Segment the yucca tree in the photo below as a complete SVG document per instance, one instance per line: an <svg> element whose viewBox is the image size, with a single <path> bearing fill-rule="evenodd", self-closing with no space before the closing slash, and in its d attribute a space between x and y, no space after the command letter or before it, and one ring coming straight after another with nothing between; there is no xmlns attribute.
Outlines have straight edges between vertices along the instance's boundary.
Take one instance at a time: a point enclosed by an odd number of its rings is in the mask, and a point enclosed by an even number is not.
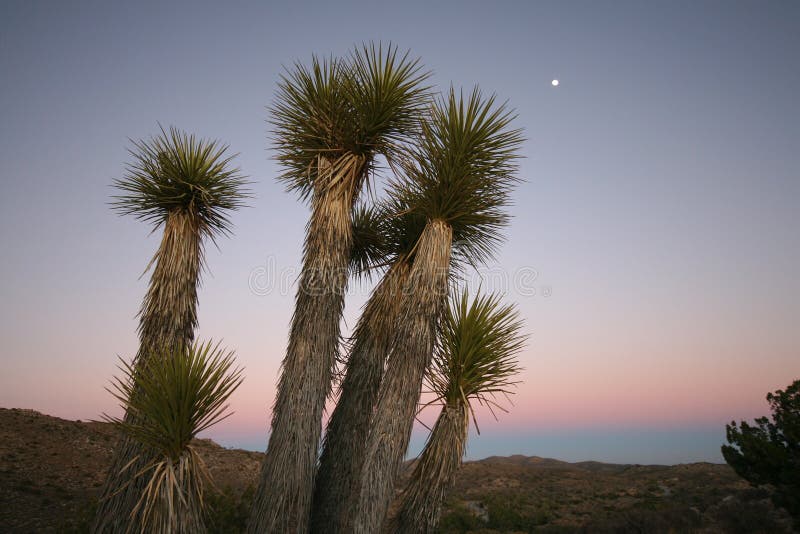
<svg viewBox="0 0 800 534"><path fill-rule="evenodd" d="M499 296L478 294L471 303L466 289L459 295L451 299L442 322L439 341L427 378L430 390L435 396L434 402L441 402L442 408L434 427L415 466L409 483L403 495L399 511L390 525L389 531L401 533L433 533L439 520L442 502L453 484L455 475L461 464L467 442L470 416L477 427L472 402L490 407L497 406L496 395L507 395L514 384L514 377L520 369L515 356L523 347L522 323L515 308L510 305L502 305Z"/></svg>
<svg viewBox="0 0 800 534"><path fill-rule="evenodd" d="M495 105L494 97L484 98L477 87L467 98L457 94L452 90L433 107L423 127L414 155L403 167L403 179L396 183L392 196L403 209L397 215L411 214L424 221L424 227L412 250L412 265L406 285L397 323L393 329L390 354L372 419L363 468L359 499L352 525L353 531L361 533L377 532L383 524L411 433L425 370L433 353L438 323L446 304L453 259L468 263L477 263L488 256L501 238L498 231L508 222L504 207L508 204L511 187L516 183L517 151L522 139L520 131L509 127L513 116L504 105Z"/></svg>
<svg viewBox="0 0 800 534"><path fill-rule="evenodd" d="M205 342L181 348L165 349L130 363L121 360L122 377L115 377L109 390L125 410L126 416L122 418L104 417L118 427L124 435L147 451L146 463L142 468L138 462L125 466L121 474L133 485L143 486L125 532L168 534L188 534L205 532L203 490L210 477L203 461L191 443L197 434L227 417L227 400L242 382L242 371L233 367L235 354L220 348L219 343Z"/></svg>
<svg viewBox="0 0 800 534"><path fill-rule="evenodd" d="M203 263L204 241L231 234L229 214L243 205L247 195L246 180L232 164L232 156L226 154L227 147L215 141L202 140L173 128L167 131L162 128L159 136L135 143L130 151L133 160L127 167L124 177L114 183L120 193L114 200L113 207L120 214L133 216L163 230L161 244L147 267L153 269L148 288L139 313L138 331L140 344L136 362L145 362L150 354L160 354L165 349L178 349L192 343L197 322L197 294ZM94 532L118 532L126 530L143 489L139 482L129 483L128 473L146 466L142 447L138 442L123 438L116 448L104 487L93 527ZM132 468L124 470L133 461Z"/></svg>
<svg viewBox="0 0 800 534"><path fill-rule="evenodd" d="M308 527L324 405L330 390L340 336L340 323L353 245L351 214L356 200L382 155L391 163L395 161L408 136L418 128L418 117L429 99L418 61L397 53L397 48L372 45L357 48L348 59L313 60L310 68L298 64L280 81L276 100L271 111L278 160L286 169L281 179L311 202L311 214L305 239L302 268L287 349L274 405L270 438L248 526L250 532L305 532Z"/></svg>
<svg viewBox="0 0 800 534"><path fill-rule="evenodd" d="M345 532L349 529L349 515L358 502L358 491L372 411L376 401L386 359L404 295L403 289L411 269L410 252L423 226L412 222L413 214L395 218L396 206L383 205L376 208L360 210L354 220L354 229L361 237L354 248L354 266L358 272L368 272L378 267L386 267L386 272L371 294L354 329L338 400L327 426L315 484L311 528L313 532Z"/></svg>

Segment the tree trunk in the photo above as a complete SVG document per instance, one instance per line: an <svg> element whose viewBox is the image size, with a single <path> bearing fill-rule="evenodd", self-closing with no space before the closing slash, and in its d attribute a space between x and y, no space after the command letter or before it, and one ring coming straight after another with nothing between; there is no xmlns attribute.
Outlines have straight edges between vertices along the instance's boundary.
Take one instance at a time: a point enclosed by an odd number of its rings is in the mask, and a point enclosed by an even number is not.
<svg viewBox="0 0 800 534"><path fill-rule="evenodd" d="M355 330L346 372L339 399L328 424L315 487L312 516L312 531L316 533L335 532L346 532L349 514L357 503L363 463L370 422L377 397L393 333L396 327L403 296L403 288L408 278L411 264L402 257L392 265L372 294L364 309Z"/></svg>
<svg viewBox="0 0 800 534"><path fill-rule="evenodd" d="M315 193L312 203L312 214L306 237L303 266L286 356L283 362L277 397L274 407L271 434L248 525L248 533L280 533L305 532L308 528L323 411L330 388L339 343L341 318L348 276L348 266L352 243L352 191L341 182L338 186L325 187Z"/></svg>
<svg viewBox="0 0 800 534"><path fill-rule="evenodd" d="M468 435L469 418L468 407L462 400L452 405L447 405L443 407L424 449L415 466L408 486L403 494L400 509L387 530L392 533L405 534L434 534L439 520L442 504L446 494L452 487L456 473L461 464Z"/></svg>
<svg viewBox="0 0 800 534"><path fill-rule="evenodd" d="M398 323L386 372L382 383L378 401L372 423L362 475L362 482L352 530L357 533L370 534L378 532L383 523L394 492L394 488L410 438L425 370L433 353L437 325L447 300L450 257L452 241L452 229L443 221L434 220L429 222L419 240L409 281L406 287L407 294Z"/></svg>
<svg viewBox="0 0 800 534"><path fill-rule="evenodd" d="M182 348L192 343L197 322L197 291L202 263L202 245L197 220L193 214L181 210L168 214L161 243L151 262L155 267L139 315L139 329L140 347L137 357L137 366L154 351ZM145 449L135 441L125 437L117 443L92 528L93 532L123 532L139 523L141 517L132 515L147 483L147 476L141 476L131 480L132 476L142 471L153 458L153 453Z"/></svg>

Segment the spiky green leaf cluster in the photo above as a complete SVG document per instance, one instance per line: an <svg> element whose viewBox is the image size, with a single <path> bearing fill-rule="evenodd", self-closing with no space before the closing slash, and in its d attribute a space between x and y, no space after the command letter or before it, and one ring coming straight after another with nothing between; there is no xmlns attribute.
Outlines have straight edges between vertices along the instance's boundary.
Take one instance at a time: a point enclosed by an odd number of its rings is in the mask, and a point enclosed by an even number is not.
<svg viewBox="0 0 800 534"><path fill-rule="evenodd" d="M225 413L228 407L227 400L243 380L241 368L233 368L234 354L209 341L205 343L196 343L186 348L152 354L133 362L121 361L122 376L114 378L108 391L118 399L129 416L121 419L104 415L105 419L120 428L124 433L161 456L176 461L186 450L190 442L197 434L229 416Z"/></svg>
<svg viewBox="0 0 800 534"><path fill-rule="evenodd" d="M499 394L507 394L515 383L514 377L521 369L515 357L524 346L525 337L522 333L522 324L517 311L513 305L502 305L500 296L496 294L478 294L471 302L466 288L461 294L452 296L442 321L439 345L433 359L427 378L429 386L440 401L453 406L468 405L473 398L491 409L500 406L492 399Z"/></svg>
<svg viewBox="0 0 800 534"><path fill-rule="evenodd" d="M429 76L428 72L422 71L419 59L412 59L407 51L402 56L398 55L398 48L390 44L385 50L381 44L370 43L354 50L350 56L351 72L345 79L348 99L353 104L354 118L357 122L358 128L353 151L357 153L375 152L391 159L407 140L409 135L418 131L420 114L430 102L429 87L423 85Z"/></svg>
<svg viewBox="0 0 800 534"><path fill-rule="evenodd" d="M348 186L355 192L360 191L362 182L374 166L377 154L393 160L410 135L417 131L420 113L428 104L429 92L424 83L429 73L422 72L419 60L410 58L408 53L399 56L397 47L371 44L355 49L349 58L313 58L310 67L297 63L281 77L275 100L270 110L277 159L286 168L281 178L290 190L297 190L304 199L317 188L328 186L329 182L350 174L352 182Z"/></svg>
<svg viewBox="0 0 800 534"><path fill-rule="evenodd" d="M237 168L232 167L232 161L235 156L226 154L228 147L216 141L199 139L172 126L167 132L162 126L160 134L148 140L132 141L133 147L129 151L134 161L127 165L125 175L113 183L122 193L114 196L113 207L117 212L126 215L130 214L157 227L165 221L170 212L183 211L196 218L199 232L212 238L230 233L231 223L228 216L229 212L240 208L249 194L246 188L247 181Z"/></svg>
<svg viewBox="0 0 800 534"><path fill-rule="evenodd" d="M510 191L519 180L516 175L519 148L523 140L521 130L512 128L513 113L503 104L497 105L494 96L485 99L477 87L466 99L451 88L448 95L440 99L429 111L411 156L403 161L401 178L393 182L390 194L397 213L400 217L411 217L414 223L410 228L417 229L424 225L421 221L437 219L447 222L453 229L453 248L455 257L470 264L482 262L491 257L502 238L499 232L509 221L505 209L510 204Z"/></svg>

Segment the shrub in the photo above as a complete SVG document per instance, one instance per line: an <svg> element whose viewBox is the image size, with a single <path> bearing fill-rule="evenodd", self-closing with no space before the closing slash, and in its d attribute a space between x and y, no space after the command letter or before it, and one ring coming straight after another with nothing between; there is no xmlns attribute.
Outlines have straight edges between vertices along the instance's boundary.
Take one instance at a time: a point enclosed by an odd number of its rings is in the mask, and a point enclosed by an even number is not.
<svg viewBox="0 0 800 534"><path fill-rule="evenodd" d="M734 422L726 426L728 445L722 445L722 453L727 463L742 477L755 486L769 485L773 487L772 499L775 505L786 509L793 517L796 529L800 529L800 380L796 380L784 391L778 390L766 396L772 411L772 420L766 417L757 418L753 426L743 421L739 426Z"/></svg>

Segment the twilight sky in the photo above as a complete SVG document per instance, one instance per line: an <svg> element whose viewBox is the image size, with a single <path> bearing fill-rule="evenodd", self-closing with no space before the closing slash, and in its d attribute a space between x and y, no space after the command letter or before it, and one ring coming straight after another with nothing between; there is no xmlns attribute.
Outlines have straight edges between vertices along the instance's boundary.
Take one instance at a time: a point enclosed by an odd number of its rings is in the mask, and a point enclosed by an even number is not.
<svg viewBox="0 0 800 534"><path fill-rule="evenodd" d="M422 58L438 88L480 86L516 108L527 138L511 228L497 261L469 280L505 292L525 317L530 343L520 358L525 370L511 410L498 421L479 411L481 435L470 437L468 458L517 453L565 459L649 463L720 461L725 422L767 414L766 394L800 377L800 211L800 5L796 2L483 2L461 1L238 3L57 2L6 0L0 7L0 247L0 406L30 408L65 418L93 419L118 409L104 388L115 371L116 354L129 358L137 351L136 316L148 276L140 277L159 241L142 222L116 216L108 207L112 179L122 176L129 140L156 134L159 122L229 143L243 172L254 180L252 206L234 215L235 237L207 250L208 268L200 295L198 338L224 339L246 369L246 380L231 402L235 415L206 434L223 444L263 450L292 308L307 208L278 184L265 119L283 65L308 61L313 53L341 55L363 41L390 41ZM347 302L346 329L353 326L370 288L354 285ZM412 455L421 448L422 426L412 441Z"/></svg>

